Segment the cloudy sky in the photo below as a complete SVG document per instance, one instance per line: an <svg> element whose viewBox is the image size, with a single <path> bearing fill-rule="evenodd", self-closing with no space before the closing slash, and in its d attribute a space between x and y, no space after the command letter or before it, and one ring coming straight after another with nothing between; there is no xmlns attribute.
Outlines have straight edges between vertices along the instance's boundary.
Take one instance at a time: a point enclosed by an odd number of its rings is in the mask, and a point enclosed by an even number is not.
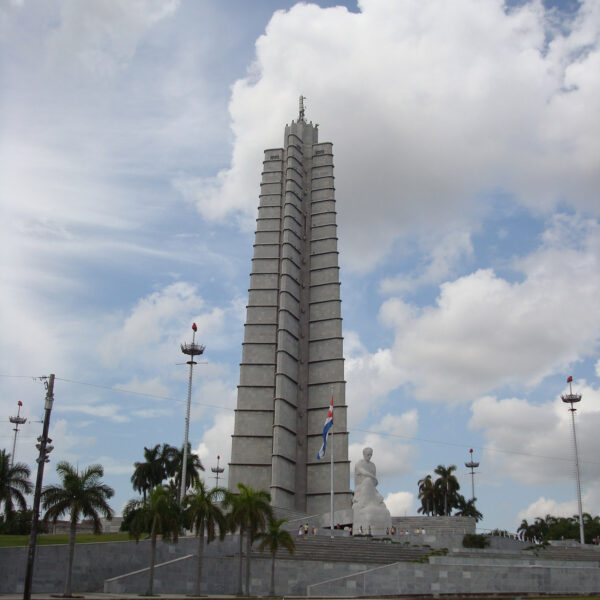
<svg viewBox="0 0 600 600"><path fill-rule="evenodd" d="M583 398L577 415L584 511L600 514L600 3L590 1L374 0L296 4L290 1L56 0L45 2L5 0L0 9L0 172L1 226L0 447L13 449L9 419L21 399L28 420L18 440L16 458L33 466L43 410L43 375L57 374L51 432L55 447L45 481L53 481L56 461L104 464L117 512L133 494L129 478L146 445L183 443L187 375L178 344L189 339L193 320L207 349L194 382L191 441L207 469L228 460L263 149L283 145L283 126L297 116L297 96L306 95L307 118L320 124L320 140L334 142L351 459L367 444L373 446L381 489L393 514L417 514L417 481L440 464L455 464L464 494L470 497L469 448L481 463L475 486L484 527L516 530L521 518L577 512L569 412L560 399L570 374Z"/></svg>

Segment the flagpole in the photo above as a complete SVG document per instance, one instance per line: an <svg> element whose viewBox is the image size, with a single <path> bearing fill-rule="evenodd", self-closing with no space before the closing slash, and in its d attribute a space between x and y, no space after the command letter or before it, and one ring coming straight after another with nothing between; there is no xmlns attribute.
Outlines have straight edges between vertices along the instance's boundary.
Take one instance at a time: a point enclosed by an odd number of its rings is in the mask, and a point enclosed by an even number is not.
<svg viewBox="0 0 600 600"><path fill-rule="evenodd" d="M330 468L331 473L330 474L330 528L331 538L335 537L334 536L334 455L333 457L334 451L333 441L334 431L334 427L332 423L331 432L331 439ZM333 402L333 390L332 392L332 404Z"/></svg>

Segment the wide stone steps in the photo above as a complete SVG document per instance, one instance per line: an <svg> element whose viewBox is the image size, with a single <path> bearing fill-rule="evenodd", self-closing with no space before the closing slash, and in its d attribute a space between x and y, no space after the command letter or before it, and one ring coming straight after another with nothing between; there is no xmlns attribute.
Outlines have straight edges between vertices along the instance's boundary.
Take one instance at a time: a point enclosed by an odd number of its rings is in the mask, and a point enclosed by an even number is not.
<svg viewBox="0 0 600 600"><path fill-rule="evenodd" d="M426 547L420 547L374 541L369 539L339 537L333 538L322 536L310 536L295 537L295 550L293 558L285 549L278 550L277 559L313 560L323 562L346 562L388 564L397 562L414 560L430 552L432 548ZM259 552L255 544L253 551L253 556L271 557L268 551Z"/></svg>
<svg viewBox="0 0 600 600"><path fill-rule="evenodd" d="M600 549L588 548L579 548L575 547L569 548L547 547L542 549L523 551L520 556L525 556L530 555L539 558L556 560L579 561L597 561L600 565Z"/></svg>
<svg viewBox="0 0 600 600"><path fill-rule="evenodd" d="M565 561L587 561L596 562L600 567L600 551L592 549L580 548L571 548L567 549L559 548L541 548L534 550L525 550L512 552L502 551L494 552L494 550L488 549L483 553L465 549L458 552L453 552L453 556L473 558L500 559L513 559L520 560L535 559Z"/></svg>

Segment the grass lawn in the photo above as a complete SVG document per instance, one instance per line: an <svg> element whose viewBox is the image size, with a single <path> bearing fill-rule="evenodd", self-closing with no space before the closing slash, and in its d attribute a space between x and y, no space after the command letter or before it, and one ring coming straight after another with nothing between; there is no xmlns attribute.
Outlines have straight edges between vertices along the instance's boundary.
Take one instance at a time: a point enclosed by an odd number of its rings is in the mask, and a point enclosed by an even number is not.
<svg viewBox="0 0 600 600"><path fill-rule="evenodd" d="M125 541L130 539L127 532L121 532L117 533L113 533L96 535L89 533L76 534L76 543L93 543L102 542ZM37 538L37 545L68 544L69 534L40 534ZM0 547L15 546L28 546L29 542L29 535L0 535Z"/></svg>

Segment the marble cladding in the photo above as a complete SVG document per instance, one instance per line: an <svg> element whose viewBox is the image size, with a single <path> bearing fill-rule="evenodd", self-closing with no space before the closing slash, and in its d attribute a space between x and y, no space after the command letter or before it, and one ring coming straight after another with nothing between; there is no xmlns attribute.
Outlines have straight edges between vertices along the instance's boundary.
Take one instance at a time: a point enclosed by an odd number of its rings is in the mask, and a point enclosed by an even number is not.
<svg viewBox="0 0 600 600"><path fill-rule="evenodd" d="M273 505L298 510L329 510L329 498L322 497L329 484L329 460L317 461L316 456L322 440L322 429L332 392L336 410L334 457L339 509L351 507L346 422L344 367L332 143L318 143L318 129L300 120L286 127L284 148L265 150L247 311L230 471L229 487L235 492L238 481L257 487L268 478Z"/></svg>

